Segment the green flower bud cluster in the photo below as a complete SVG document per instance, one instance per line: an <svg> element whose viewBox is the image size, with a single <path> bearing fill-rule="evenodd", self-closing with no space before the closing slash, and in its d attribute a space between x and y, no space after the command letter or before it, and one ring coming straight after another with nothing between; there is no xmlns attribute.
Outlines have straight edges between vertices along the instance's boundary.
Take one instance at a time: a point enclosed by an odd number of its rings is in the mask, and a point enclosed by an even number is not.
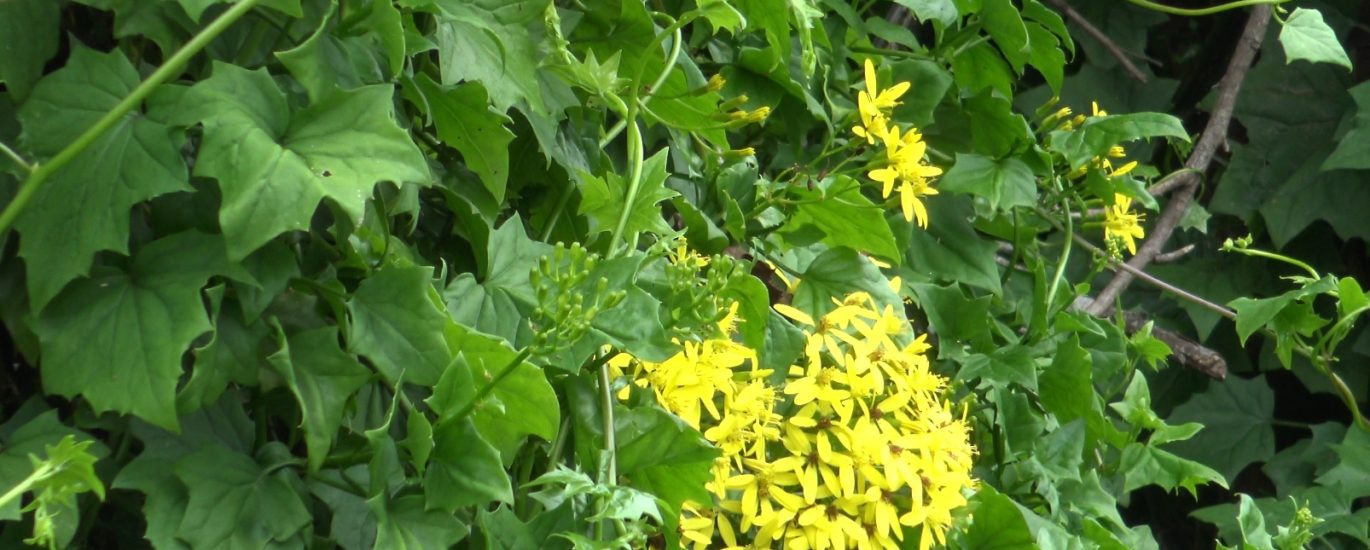
<svg viewBox="0 0 1370 550"><path fill-rule="evenodd" d="M669 256L664 269L670 296L666 301L670 318L668 325L672 331L681 336L700 333L701 329L715 325L727 315L732 301L723 297L723 292L731 283L734 278L745 274L736 259L725 255L705 257L691 251L682 244ZM703 331L709 333L712 329Z"/></svg>
<svg viewBox="0 0 1370 550"><path fill-rule="evenodd" d="M535 355L553 354L570 346L587 333L593 320L600 312L615 307L624 300L626 294L622 289L609 290L609 280L604 277L590 278L599 266L601 259L599 255L589 252L578 243L566 244L558 242L551 255L541 257L537 265L530 273L530 282L533 287L537 304L528 321L534 336L531 347Z"/></svg>

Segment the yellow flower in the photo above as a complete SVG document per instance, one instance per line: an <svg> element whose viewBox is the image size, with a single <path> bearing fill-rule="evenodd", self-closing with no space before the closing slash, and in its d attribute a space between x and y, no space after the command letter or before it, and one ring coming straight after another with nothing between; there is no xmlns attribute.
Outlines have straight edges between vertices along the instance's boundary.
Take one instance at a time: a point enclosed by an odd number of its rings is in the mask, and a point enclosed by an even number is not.
<svg viewBox="0 0 1370 550"><path fill-rule="evenodd" d="M897 185L900 196L901 209L906 221L916 221L920 227L926 228L928 219L926 209L920 198L938 194L937 190L931 187L929 179L942 174L942 169L925 164L926 143L922 141L922 136L915 129L902 133L896 126L885 135L884 143L888 162L887 166L870 171L868 175L872 180L882 183L882 196L888 198Z"/></svg>
<svg viewBox="0 0 1370 550"><path fill-rule="evenodd" d="M1131 198L1121 194L1115 194L1114 204L1106 209L1104 226L1106 239L1115 243L1120 241L1124 243L1130 254L1136 255L1136 245L1135 240L1145 236L1144 231L1140 224L1144 215L1128 213L1132 202Z"/></svg>
<svg viewBox="0 0 1370 550"><path fill-rule="evenodd" d="M889 129L888 112L900 103L898 99L911 88L909 82L900 82L885 90L880 90L878 86L875 67L869 59L864 62L865 90L858 93L858 111L862 125L853 128L853 132L866 140L868 144L874 145L884 138Z"/></svg>

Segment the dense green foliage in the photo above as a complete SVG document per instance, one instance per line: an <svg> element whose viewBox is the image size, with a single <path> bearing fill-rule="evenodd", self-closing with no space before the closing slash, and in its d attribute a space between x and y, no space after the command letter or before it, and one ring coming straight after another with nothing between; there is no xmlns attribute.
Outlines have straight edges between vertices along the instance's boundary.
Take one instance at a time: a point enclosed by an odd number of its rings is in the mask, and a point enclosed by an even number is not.
<svg viewBox="0 0 1370 550"><path fill-rule="evenodd" d="M1120 548L1362 548L1370 544L1369 334L1356 323L1370 306L1359 280L1370 274L1370 86L1355 83L1366 58L1366 10L1353 0L1165 4L1098 0L0 0L0 491L0 546L207 548L676 548L758 543L793 547ZM1107 289L1130 257L1149 275L1120 294ZM1254 65L1227 62L1258 43Z"/></svg>

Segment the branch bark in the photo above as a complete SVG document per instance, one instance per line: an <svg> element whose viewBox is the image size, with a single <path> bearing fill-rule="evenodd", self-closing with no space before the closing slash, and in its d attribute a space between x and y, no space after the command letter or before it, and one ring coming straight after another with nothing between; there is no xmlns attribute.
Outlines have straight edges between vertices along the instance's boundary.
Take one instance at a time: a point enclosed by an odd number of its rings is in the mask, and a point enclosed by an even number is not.
<svg viewBox="0 0 1370 550"><path fill-rule="evenodd" d="M1116 299L1134 279L1134 273L1143 270L1161 252L1192 201L1201 175L1206 172L1219 146L1225 141L1238 95L1245 77L1260 46L1270 19L1270 6L1262 5L1253 8L1224 75L1218 85L1218 96L1209 120L1186 163L1190 170L1176 178L1174 191L1152 231L1138 251L1126 264L1130 269L1117 272L1087 311L1095 315L1101 315L1111 310Z"/></svg>
<svg viewBox="0 0 1370 550"><path fill-rule="evenodd" d="M1148 82L1146 75L1133 63L1128 54L1105 33L1096 27L1064 0L1049 0L1050 4L1055 7L1080 29L1100 43L1107 51L1119 61L1125 71L1134 79L1144 84Z"/></svg>

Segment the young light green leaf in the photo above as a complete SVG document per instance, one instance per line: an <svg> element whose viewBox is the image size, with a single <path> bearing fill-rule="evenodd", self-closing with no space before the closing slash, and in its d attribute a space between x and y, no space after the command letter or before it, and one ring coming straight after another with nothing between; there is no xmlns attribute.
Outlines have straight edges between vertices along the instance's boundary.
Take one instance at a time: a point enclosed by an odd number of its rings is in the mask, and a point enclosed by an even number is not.
<svg viewBox="0 0 1370 550"><path fill-rule="evenodd" d="M1181 487L1196 497L1198 484L1213 483L1225 488L1228 486L1221 474L1197 462L1181 458L1173 454L1155 447L1139 443L1131 443L1124 448L1120 463L1120 471L1124 472L1124 491L1128 492L1147 485L1155 484L1170 492Z"/></svg>
<svg viewBox="0 0 1370 550"><path fill-rule="evenodd" d="M521 361L491 389L484 402L477 404L470 416L483 437L501 453L505 463L511 463L518 449L529 435L535 435L549 442L555 437L560 420L558 399L542 370L530 363ZM448 331L449 346L463 356L465 366L470 370L471 390L477 392L489 385L518 357L518 353L500 339L461 327L454 327ZM441 408L435 407L441 418L445 419L452 413L470 403L467 399L452 399ZM462 368L460 363L452 368Z"/></svg>
<svg viewBox="0 0 1370 550"><path fill-rule="evenodd" d="M129 211L132 206L165 193L188 190L186 167L180 153L182 134L134 110L94 142L86 152L55 173L37 193L15 223L22 236L20 254L25 260L30 302L35 313L43 310L68 282L89 272L95 253L105 250L128 253ZM26 140L35 155L46 158L57 154L137 86L140 79L132 64L118 51L103 54L76 44L66 66L41 80L18 112Z"/></svg>
<svg viewBox="0 0 1370 550"><path fill-rule="evenodd" d="M431 282L432 267L405 267L389 266L381 269L359 285L348 304L351 321L348 339L350 350L370 358L382 374L393 383L401 380L423 386L435 385L453 357L442 334L450 319L438 306L439 300Z"/></svg>
<svg viewBox="0 0 1370 550"><path fill-rule="evenodd" d="M302 414L309 468L311 472L318 471L328 453L341 421L343 410L350 398L370 377L370 371L353 356L339 348L338 329L332 326L313 329L295 334L287 338L278 325L277 336L282 348L267 358L295 396Z"/></svg>
<svg viewBox="0 0 1370 550"><path fill-rule="evenodd" d="M1321 62L1331 63L1345 67L1349 72L1352 68L1351 61L1333 30L1326 23L1321 13L1317 9L1296 8L1285 21L1279 35L1279 40L1285 51L1287 63L1291 63L1295 60L1305 60L1316 63Z"/></svg>
<svg viewBox="0 0 1370 550"><path fill-rule="evenodd" d="M628 210L628 219L623 231L624 235L646 232L661 235L669 234L672 230L663 217L657 204L680 194L663 186L667 176L666 165L668 149L663 149L644 161L639 188L632 204L627 204L628 180L616 173L610 172L603 179L591 174L582 174L580 212L591 217L596 223L596 232L606 232L614 230L622 213Z"/></svg>
<svg viewBox="0 0 1370 550"><path fill-rule="evenodd" d="M250 276L239 267L228 262L223 241L217 235L189 232L169 236L150 243L137 253L128 272L105 268L97 271L93 277L75 282L39 316L34 328L41 341L43 353L42 369L45 391L66 396L83 395L97 412L110 410L133 414L154 424L175 431L178 425L174 391L180 376L182 355L193 339L211 328L198 292L210 275L223 274L250 281Z"/></svg>
<svg viewBox="0 0 1370 550"><path fill-rule="evenodd" d="M232 258L240 259L284 231L306 229L321 198L331 198L354 223L359 225L375 184L381 181L425 183L430 180L427 165L411 138L394 122L391 86L370 86L333 93L303 110L292 112L283 94L265 70L251 71L232 65L216 63L212 76L195 85L182 99L183 121L204 123L205 130L194 174L217 179L224 196L219 216Z"/></svg>

